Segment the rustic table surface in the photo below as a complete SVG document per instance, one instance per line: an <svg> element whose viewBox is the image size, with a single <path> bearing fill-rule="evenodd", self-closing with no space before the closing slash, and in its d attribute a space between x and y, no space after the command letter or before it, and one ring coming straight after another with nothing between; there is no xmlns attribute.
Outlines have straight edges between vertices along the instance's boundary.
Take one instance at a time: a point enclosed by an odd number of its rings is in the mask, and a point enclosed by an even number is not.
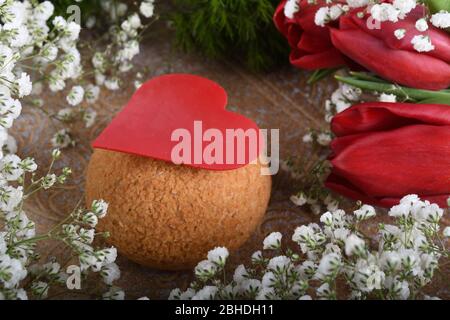
<svg viewBox="0 0 450 320"><path fill-rule="evenodd" d="M307 85L308 73L289 67L267 74L253 74L239 67L237 63L214 62L195 55L186 55L174 50L165 34L161 35L156 34L150 37L143 46L142 51L137 61L137 68L149 70L145 74L147 78L166 73L191 73L209 78L219 83L227 90L229 97L229 108L255 120L260 127L270 129L275 128L280 129L280 151L282 160L292 156L301 157L306 152L302 142L302 137L310 128L321 129L327 128L323 111L324 102L331 94L337 85L333 80L325 80L314 86ZM65 188L38 194L28 202L27 210L31 218L36 221L40 232L44 232L67 215L83 196L85 177L85 170L92 152L90 142L96 137L128 100L134 91L131 78L121 91L111 92L103 91L95 109L98 113L98 118L94 126L88 129L76 126L72 129L79 141L77 146L65 151L63 159L57 166L70 166L75 173ZM264 221L251 238L240 250L231 253L231 265L248 262L251 254L262 247L262 241L267 234L273 231L281 231L288 240L296 226L318 220L317 216L290 203L289 196L295 192L294 183L286 173L282 172L274 177L272 198ZM118 264L121 268L122 276L118 284L125 290L127 298L134 299L144 296L154 299L166 299L171 289L178 287L185 288L192 278L192 269L185 272L168 272L148 269L121 257L119 252ZM38 110L25 106L23 115L16 123L15 129L12 133L18 140L20 154L36 157L43 171L49 162L50 139L55 130L50 120ZM445 298L450 298L449 271L447 267L438 274L434 285L427 290L432 294ZM65 106L65 97L47 92L43 92L48 107L58 109ZM63 247L51 242L46 244L42 251L45 256L65 256L66 252ZM91 296L71 293L56 298L88 298ZM371 225L373 231L378 223L387 219L385 215L376 218ZM448 215L444 224L449 225Z"/></svg>

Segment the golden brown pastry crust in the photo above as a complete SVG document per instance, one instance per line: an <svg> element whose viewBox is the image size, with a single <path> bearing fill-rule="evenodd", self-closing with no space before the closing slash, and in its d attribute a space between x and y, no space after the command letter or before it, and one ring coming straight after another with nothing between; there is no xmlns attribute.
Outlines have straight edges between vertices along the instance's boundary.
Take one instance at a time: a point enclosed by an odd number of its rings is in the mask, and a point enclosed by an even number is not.
<svg viewBox="0 0 450 320"><path fill-rule="evenodd" d="M86 193L87 204L96 199L103 199L109 203L108 215L100 223L98 229L111 232L111 237L107 240L118 248L119 252L137 263L156 268L171 270L190 269L206 257L207 252L217 246L224 246L231 250L236 249L244 243L261 222L267 208L271 190L271 177L260 175L261 164L252 164L236 170L226 171L212 171L182 166L178 166L162 161L117 152L102 150L95 150L90 161L87 172Z"/></svg>

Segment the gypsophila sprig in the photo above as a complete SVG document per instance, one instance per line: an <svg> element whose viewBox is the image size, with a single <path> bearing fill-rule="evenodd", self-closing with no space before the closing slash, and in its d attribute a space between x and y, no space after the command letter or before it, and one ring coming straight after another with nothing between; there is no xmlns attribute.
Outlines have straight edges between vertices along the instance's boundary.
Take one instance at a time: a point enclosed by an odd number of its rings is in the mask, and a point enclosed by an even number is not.
<svg viewBox="0 0 450 320"><path fill-rule="evenodd" d="M11 123L20 114L21 104L17 100L9 98L10 94L20 98L31 95L28 105L41 111L53 121L58 129L51 140L53 146L59 148L67 148L75 145L76 140L68 126L75 121L82 121L87 128L95 124L97 113L92 107L99 97L101 87L111 90L117 90L121 87L122 77L133 69L133 59L140 51L140 43L142 39L142 33L155 20L153 0L142 0L132 7L121 1L106 0L101 2L100 9L111 19L105 19L109 29L106 33L102 30L94 47L89 40L80 39L81 26L71 19L56 15L54 5L49 1L0 1L0 18L4 23L0 32L0 84L7 94L0 99L3 106L0 119L0 125L5 128L11 127ZM53 92L62 92L66 97L66 104L56 111L47 107L41 96L46 87ZM27 70L27 74L21 70Z"/></svg>
<svg viewBox="0 0 450 320"><path fill-rule="evenodd" d="M105 216L108 204L100 200L93 203L92 208L84 209L78 206L65 219L43 234L37 234L35 223L27 216L25 202L34 195L62 185L71 176L71 169L67 167L58 170L54 170L54 164L61 156L61 152L58 148L51 152L51 163L45 173L41 175L37 174L38 164L30 157L21 158L16 155L17 145L13 137L7 133L22 111L21 100L32 94L38 95L44 83L53 91L62 91L66 86L66 82L77 80L82 72L80 54L76 47L80 30L80 26L59 16L52 18L54 7L50 1L0 1L0 18L2 22L0 33L0 120L0 229L0 299L44 299L68 289L69 267L81 269L79 283L81 287L87 277L96 276L103 281L107 297L123 298L123 294L111 284L120 276L120 272L114 263L117 253L115 248L95 248L92 244L96 235L107 236L107 234L96 233L94 228L97 221ZM49 240L58 241L69 248L74 259L61 263L52 258L48 261L41 260L37 244ZM74 85L67 99L69 104L76 108L85 97L95 98L96 90ZM54 145L62 148L74 144L68 129L61 129L52 140ZM43 100L37 98L31 100L30 106L44 108ZM33 74L39 75L39 80L32 84ZM29 70L30 74L22 71Z"/></svg>
<svg viewBox="0 0 450 320"><path fill-rule="evenodd" d="M281 244L282 235L276 232L268 235L263 242L264 250L253 253L251 265L246 266L241 264L235 270L231 279L227 278L222 265L220 267L208 260L201 262L195 271L196 279L187 290L175 289L171 292L169 299L187 300L192 299L297 299L301 300L322 299L430 299L423 291L424 287L433 280L434 273L442 262L450 258L449 250L441 238L450 235L449 227L440 231L440 221L445 211L434 204L421 200L415 195L410 195L403 198L398 205L389 211L393 225L380 225L378 236L368 239L362 232L361 226L376 215L375 208L364 204L350 215L339 209L324 213L320 219L321 225L313 223L297 227L291 239L299 245L297 252L288 249L284 250ZM345 285L345 289L341 286L336 286L338 281Z"/></svg>
<svg viewBox="0 0 450 320"><path fill-rule="evenodd" d="M115 262L117 254L116 248L94 248L92 244L96 235L107 236L107 234L96 233L95 228L98 221L106 215L107 203L102 200L95 200L89 209L84 209L77 206L66 218L44 234L36 234L35 223L29 219L24 210L24 202L34 194L42 190L47 190L65 182L70 175L70 168L64 168L59 172L54 172L53 167L56 159L60 157L60 151L55 149L52 153L52 162L46 174L40 177L36 174L37 164L30 158L22 160L15 155L8 155L0 160L3 164L2 176L0 178L3 182L0 188L0 223L3 227L0 231L0 299L44 299L50 297L52 293L60 292L67 289L67 280L70 274L67 268L71 266L78 266L80 270L80 282L95 275L104 282L105 290L110 293L113 282L120 277L120 271ZM48 240L56 240L67 246L77 260L72 260L60 263L53 258L48 262L43 262L38 259L39 253L36 248L37 243ZM118 299L124 295L112 295Z"/></svg>

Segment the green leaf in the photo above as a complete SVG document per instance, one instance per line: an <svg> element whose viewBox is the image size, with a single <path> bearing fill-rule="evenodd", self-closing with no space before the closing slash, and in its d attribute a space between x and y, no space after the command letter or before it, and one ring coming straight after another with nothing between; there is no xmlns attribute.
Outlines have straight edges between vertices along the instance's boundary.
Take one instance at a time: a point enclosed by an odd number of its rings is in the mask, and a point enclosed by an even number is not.
<svg viewBox="0 0 450 320"><path fill-rule="evenodd" d="M426 2L432 13L434 13L438 12L442 10L450 12L450 0L426 0Z"/></svg>
<svg viewBox="0 0 450 320"><path fill-rule="evenodd" d="M309 78L307 82L307 84L313 84L325 78L339 70L339 68L331 68L329 69L319 69L315 71L314 72Z"/></svg>

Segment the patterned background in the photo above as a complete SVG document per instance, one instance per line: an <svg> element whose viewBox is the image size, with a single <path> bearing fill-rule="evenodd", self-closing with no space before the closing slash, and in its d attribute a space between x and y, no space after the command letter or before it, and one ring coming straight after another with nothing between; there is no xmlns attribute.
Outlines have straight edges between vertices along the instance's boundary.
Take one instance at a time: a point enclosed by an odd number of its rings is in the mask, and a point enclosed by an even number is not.
<svg viewBox="0 0 450 320"><path fill-rule="evenodd" d="M221 84L228 92L230 109L255 120L261 128L280 128L280 150L282 160L289 156L309 157L301 141L308 128L323 129L327 127L322 110L325 99L331 95L337 84L331 80L322 81L319 85L310 86L306 84L308 73L287 67L279 71L268 74L253 74L240 68L236 62L213 62L194 55L186 55L174 51L165 33L156 33L148 38L137 63L139 69L145 70L148 78L161 74L175 72L196 74L207 77ZM62 161L56 167L70 166L74 172L72 179L62 188L38 194L28 201L27 212L37 223L39 231L44 232L67 215L83 196L85 169L91 154L90 142L96 137L128 100L134 91L132 84L133 79L129 79L125 89L115 92L103 92L95 108L98 113L98 120L92 128L87 129L75 126L72 129L79 141L77 147L66 150ZM293 187L294 183L286 173L281 172L274 178L272 198L264 222L246 244L240 250L231 253L231 266L249 261L250 255L255 251L261 249L264 237L272 231L281 231L285 236L285 241L290 238L295 227L313 221L317 221L318 217L291 204L288 197L296 191ZM118 284L125 290L127 298L132 299L147 296L153 299L166 299L171 289L178 287L185 288L192 277L192 269L185 272L168 272L148 269L119 256L118 263L123 274ZM43 169L50 163L49 151L51 147L49 141L55 130L54 126L45 115L29 106L25 106L23 115L16 123L15 130L11 132L18 139L20 155L34 156ZM435 287L430 288L430 292L441 297L449 297L450 291L448 278L437 275ZM56 110L66 105L65 98L45 91L44 95L47 107ZM51 241L43 246L44 257L51 256L68 256L64 249ZM57 298L88 298L91 296L72 293ZM369 233L382 221L387 219L383 216L377 218L369 227ZM443 272L448 275L449 271L447 267ZM450 221L447 215L446 224Z"/></svg>

